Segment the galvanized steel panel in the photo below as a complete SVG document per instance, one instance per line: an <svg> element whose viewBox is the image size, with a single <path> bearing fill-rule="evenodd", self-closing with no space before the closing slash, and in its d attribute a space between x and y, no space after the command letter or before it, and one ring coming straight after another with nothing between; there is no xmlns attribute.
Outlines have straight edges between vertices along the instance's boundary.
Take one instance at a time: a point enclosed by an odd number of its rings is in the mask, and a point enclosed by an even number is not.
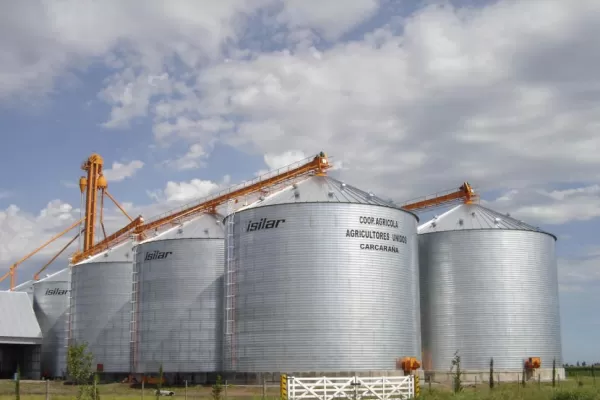
<svg viewBox="0 0 600 400"><path fill-rule="evenodd" d="M549 367L554 359L560 367L562 360L557 271L555 252L555 239L547 234L528 231L491 229L479 230L451 231L419 235L419 249L421 292L421 315L424 358L424 370L449 371L455 351L461 355L461 368L471 370L487 370L493 356L495 369L513 369L520 372L526 357L541 357L543 366Z"/></svg>
<svg viewBox="0 0 600 400"><path fill-rule="evenodd" d="M394 370L396 357L420 355L418 264L416 228L417 219L414 215L396 208L359 204L331 202L286 204L249 208L234 214L233 243L226 237L226 246L233 244L234 266L237 272L234 333L225 337L225 368L242 372L384 370ZM251 224L263 220L283 220L277 228L253 230ZM376 224L377 219L397 221L397 227ZM398 252L382 251L380 246L388 246ZM363 238L363 234L380 238Z"/></svg>
<svg viewBox="0 0 600 400"><path fill-rule="evenodd" d="M27 293L23 292L0 292L0 343L23 344L41 344L42 340L42 333L34 313L32 304Z"/></svg>
<svg viewBox="0 0 600 400"><path fill-rule="evenodd" d="M224 245L222 228L218 225L220 238L191 239L187 238L148 241L137 246L136 265L138 296L137 300L139 308L135 310L137 331L133 358L136 372L158 372L161 362L165 372L212 372L221 370L222 358L222 335L223 269ZM211 216L211 227L216 226L215 219ZM145 260L148 254L157 256L149 260Z"/></svg>
<svg viewBox="0 0 600 400"><path fill-rule="evenodd" d="M325 202L379 205L388 207L393 205L391 201L384 200L369 192L364 191L355 187L326 175L324 176L311 176L264 196L255 202L245 208L282 204Z"/></svg>
<svg viewBox="0 0 600 400"><path fill-rule="evenodd" d="M71 339L77 343L86 342L94 357L94 365L103 364L104 372L120 373L129 372L130 338L130 318L133 263L129 261L102 262L104 256L96 258L96 262L81 263L73 266L72 271L72 293L70 315L71 320L70 327Z"/></svg>
<svg viewBox="0 0 600 400"><path fill-rule="evenodd" d="M490 209L477 204L461 204L434 218L418 227L418 233L420 234L447 231L497 229L525 231L543 232L539 227L535 227L524 222Z"/></svg>
<svg viewBox="0 0 600 400"><path fill-rule="evenodd" d="M69 307L70 293L70 283L69 274L63 274L64 281L60 281L54 280L40 281L34 285L34 310L43 335L43 340L41 348L41 368L42 376L57 377L62 376L66 376L66 353L67 339L66 335L67 323L67 316Z"/></svg>

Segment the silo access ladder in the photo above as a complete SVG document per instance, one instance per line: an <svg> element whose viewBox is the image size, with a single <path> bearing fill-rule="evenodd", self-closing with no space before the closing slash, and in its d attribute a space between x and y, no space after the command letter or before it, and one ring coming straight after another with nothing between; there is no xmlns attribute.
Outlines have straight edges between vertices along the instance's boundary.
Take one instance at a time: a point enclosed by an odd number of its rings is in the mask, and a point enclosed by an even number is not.
<svg viewBox="0 0 600 400"><path fill-rule="evenodd" d="M225 360L231 360L230 368L234 370L236 366L235 309L235 303L237 276L237 265L234 254L234 229L235 207L235 201L231 199L228 203L226 231L226 239L227 247L226 251L225 294L225 325Z"/></svg>

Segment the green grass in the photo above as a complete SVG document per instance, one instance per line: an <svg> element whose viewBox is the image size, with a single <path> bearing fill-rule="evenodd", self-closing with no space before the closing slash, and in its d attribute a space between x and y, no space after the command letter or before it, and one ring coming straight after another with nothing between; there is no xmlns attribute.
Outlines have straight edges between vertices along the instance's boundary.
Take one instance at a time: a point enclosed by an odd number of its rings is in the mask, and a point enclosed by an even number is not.
<svg viewBox="0 0 600 400"><path fill-rule="evenodd" d="M461 400L571 400L600 400L600 381L596 387L593 380L588 377L579 377L579 379L570 379L566 381L557 382L557 386L553 388L551 383L546 383L528 382L525 387L515 383L502 383L491 390L485 384L474 387L464 388L462 392L455 395L449 389L436 389L428 390L427 384L421 391L421 399L434 400L442 400L446 399Z"/></svg>
<svg viewBox="0 0 600 400"><path fill-rule="evenodd" d="M600 367L596 366L595 367L588 366L584 367L566 367L565 370L567 377L576 377L580 376L582 377L586 376L587 377L591 377L596 376L597 379L600 379Z"/></svg>
<svg viewBox="0 0 600 400"><path fill-rule="evenodd" d="M600 382L595 386L592 377L579 376L577 379L573 378L562 382L554 388L548 383L529 382L524 388L515 383L502 383L491 391L485 383L476 387L465 387L462 392L455 395L447 388L434 388L430 390L426 384L421 391L421 399L426 400L561 400L600 400ZM141 389L132 389L126 384L105 384L99 386L101 400L133 400L141 399ZM253 387L232 385L228 388L227 400L258 400L262 398L262 390L261 386ZM45 382L35 381L21 381L21 400L45 400ZM60 382L50 382L50 400L71 400L75 398L77 387L65 385ZM211 399L211 386L189 386L187 399L192 400L206 400ZM0 381L0 400L14 400L14 381ZM279 392L278 387L270 386L267 391L268 400L278 400ZM177 398L184 399L185 388L181 387L165 388L174 391ZM154 389L147 387L144 391L144 400L154 400ZM162 396L162 400L169 399ZM223 392L223 400L226 399Z"/></svg>
<svg viewBox="0 0 600 400"><path fill-rule="evenodd" d="M98 384L101 400L136 400L142 398L142 390L130 388L128 384ZM252 387L230 385L227 391L227 400L257 400L262 398L262 386ZM25 381L21 380L21 400L45 400L46 383L41 381ZM76 397L77 387L69 385L65 385L61 382L49 382L50 400L71 400ZM206 400L211 399L211 386L188 386L187 395L188 400ZM15 382L8 380L0 380L0 400L15 400ZM163 387L162 390L173 390L176 398L185 399L185 387ZM268 400L279 400L279 387L268 387L267 394ZM144 400L155 400L154 392L156 388L144 388ZM161 397L160 400L166 400L170 397ZM223 400L225 397L223 392Z"/></svg>

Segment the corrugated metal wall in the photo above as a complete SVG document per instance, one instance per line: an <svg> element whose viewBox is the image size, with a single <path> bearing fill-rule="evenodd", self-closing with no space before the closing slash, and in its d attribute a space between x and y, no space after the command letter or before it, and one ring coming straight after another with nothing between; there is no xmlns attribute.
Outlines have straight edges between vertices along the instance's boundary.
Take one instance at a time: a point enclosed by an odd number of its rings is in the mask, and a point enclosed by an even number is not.
<svg viewBox="0 0 600 400"><path fill-rule="evenodd" d="M211 372L221 370L222 350L223 255L224 241L220 239L174 239L150 241L137 246L136 269L138 282L137 339L134 371L139 372L158 372L161 362L165 372ZM145 261L145 254L155 252L171 253L166 258Z"/></svg>
<svg viewBox="0 0 600 400"><path fill-rule="evenodd" d="M237 274L234 335L226 335L225 356L225 369L242 372L384 370L393 370L398 356L420 356L417 248L416 219L413 215L393 208L355 204L323 203L300 203L252 208L235 213L234 236L234 252ZM276 228L248 231L249 222L259 222L262 218L285 221ZM361 223L363 216L398 221L398 228ZM398 252L383 251L381 246L396 248ZM364 239L363 234L373 236Z"/></svg>
<svg viewBox="0 0 600 400"><path fill-rule="evenodd" d="M478 370L487 370L493 356L495 369L512 369L520 371L526 357L541 357L543 365L550 366L555 358L558 365L562 365L561 342L555 239L548 234L525 231L487 229L483 230L451 231L419 235L422 328L424 355L424 368L428 370L449 371L455 351L459 351L463 369Z"/></svg>
<svg viewBox="0 0 600 400"><path fill-rule="evenodd" d="M46 374L50 377L59 377L66 376L66 352L67 340L66 336L67 320L67 314L69 306L69 300L70 282L66 280L64 281L40 281L34 285L34 310L43 335L43 340L41 348L41 369L43 376Z"/></svg>
<svg viewBox="0 0 600 400"><path fill-rule="evenodd" d="M132 278L133 266L132 262L92 262L73 266L72 275L71 338L78 343L85 341L94 356L94 365L103 364L104 372L115 373L125 373L130 371L130 327Z"/></svg>

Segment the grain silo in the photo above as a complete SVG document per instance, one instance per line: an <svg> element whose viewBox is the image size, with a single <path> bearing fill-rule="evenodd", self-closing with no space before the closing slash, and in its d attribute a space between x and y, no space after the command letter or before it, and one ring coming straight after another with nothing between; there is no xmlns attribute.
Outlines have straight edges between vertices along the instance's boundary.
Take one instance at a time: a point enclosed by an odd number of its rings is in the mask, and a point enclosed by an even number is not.
<svg viewBox="0 0 600 400"><path fill-rule="evenodd" d="M222 217L216 214L204 214L139 244L136 248L136 258L134 280L134 317L135 341L132 347L132 370L137 373L158 373L161 363L166 376L178 374L179 378L198 383L205 383L208 373L220 371L222 362L223 277L224 239Z"/></svg>
<svg viewBox="0 0 600 400"><path fill-rule="evenodd" d="M97 371L112 376L119 376L130 372L130 333L131 299L133 264L132 239L125 242L72 266L71 301L69 334L71 342L78 343L86 342L94 358L93 365Z"/></svg>
<svg viewBox="0 0 600 400"><path fill-rule="evenodd" d="M46 276L33 284L34 301L33 305L36 317L41 329L43 337L41 348L41 369L42 377L66 377L67 337L67 323L70 295L70 268L65 268L55 273Z"/></svg>
<svg viewBox="0 0 600 400"><path fill-rule="evenodd" d="M419 227L419 244L422 338L423 344L423 369L445 377L452 366L453 357L457 351L461 358L461 369L474 379L477 374L488 379L491 358L496 373L505 375L501 380L516 380L523 369L524 361L531 357L541 357L541 369L527 373L541 374L542 379L551 377L554 359L560 376L564 376L562 365L557 270L555 251L556 237L539 229L476 204L462 204Z"/></svg>
<svg viewBox="0 0 600 400"><path fill-rule="evenodd" d="M225 279L225 370L243 373L311 373L386 371L396 370L396 359L406 356L420 357L419 301L417 251L417 217L373 195L326 176L314 175L238 211L225 219L226 238Z"/></svg>

